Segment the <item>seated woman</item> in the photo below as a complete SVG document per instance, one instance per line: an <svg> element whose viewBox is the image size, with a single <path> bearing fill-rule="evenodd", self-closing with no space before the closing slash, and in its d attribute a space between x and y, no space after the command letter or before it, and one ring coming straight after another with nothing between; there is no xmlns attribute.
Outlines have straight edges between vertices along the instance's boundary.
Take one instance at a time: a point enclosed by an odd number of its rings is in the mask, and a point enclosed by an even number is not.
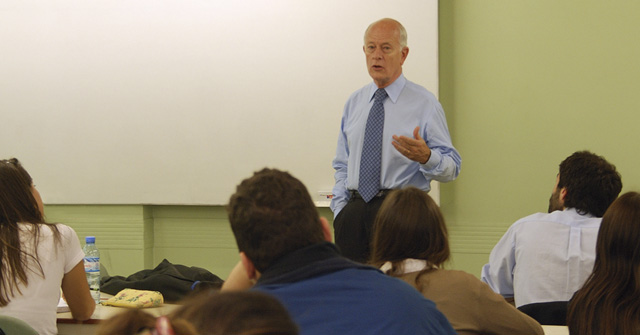
<svg viewBox="0 0 640 335"><path fill-rule="evenodd" d="M567 318L567 323L570 334L591 335L640 334L640 193L630 192L624 194L612 203L602 218L596 244L596 256L593 271L581 289L575 293L569 304Z"/></svg>
<svg viewBox="0 0 640 335"><path fill-rule="evenodd" d="M182 306L166 317L155 318L146 312L139 310L131 310L117 315L101 323L95 335L136 335L148 334L167 335L171 334L180 335L189 335L193 334L210 335L242 334L261 335L298 335L298 327L293 321L284 307L277 299L265 293L252 291L222 292L212 290L201 292L183 301Z"/></svg>
<svg viewBox="0 0 640 335"><path fill-rule="evenodd" d="M391 192L384 201L377 215L373 228L371 264L379 268L389 275L400 278L416 288L427 298L435 302L437 307L448 319L458 334L544 334L540 324L511 305L500 295L495 293L484 283L472 275L461 271L443 269L443 265L449 258L450 254L447 230L440 209L427 193L414 187L409 187Z"/></svg>
<svg viewBox="0 0 640 335"><path fill-rule="evenodd" d="M0 160L0 314L11 316L25 321L42 335L57 334L56 313L61 287L74 319L83 320L90 318L95 308L95 303L90 294L83 263L84 254L75 231L66 225L45 223L42 200L32 181L30 176L16 158L7 160Z"/></svg>

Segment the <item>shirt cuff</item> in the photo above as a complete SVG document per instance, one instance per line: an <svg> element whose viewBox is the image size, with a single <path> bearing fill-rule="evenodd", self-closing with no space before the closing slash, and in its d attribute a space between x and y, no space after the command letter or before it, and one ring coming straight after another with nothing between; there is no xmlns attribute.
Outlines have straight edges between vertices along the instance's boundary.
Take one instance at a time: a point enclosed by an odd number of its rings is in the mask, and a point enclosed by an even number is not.
<svg viewBox="0 0 640 335"><path fill-rule="evenodd" d="M425 164L420 164L421 168L427 171L431 170L437 167L442 159L442 156L440 152L433 150L431 150L431 154L429 159L428 160Z"/></svg>

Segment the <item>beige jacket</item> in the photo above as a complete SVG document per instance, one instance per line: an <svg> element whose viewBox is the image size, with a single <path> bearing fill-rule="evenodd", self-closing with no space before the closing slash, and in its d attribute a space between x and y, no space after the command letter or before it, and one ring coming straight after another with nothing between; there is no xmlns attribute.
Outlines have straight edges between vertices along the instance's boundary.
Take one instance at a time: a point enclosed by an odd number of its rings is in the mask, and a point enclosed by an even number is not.
<svg viewBox="0 0 640 335"><path fill-rule="evenodd" d="M534 335L543 335L544 331L539 323L510 304L500 295L493 292L490 287L472 275L462 271L452 270L435 269L419 277L419 284L415 281L419 272L413 272L405 274L399 278L420 290L425 297L435 302L436 306L448 319L459 335L474 334Z"/></svg>

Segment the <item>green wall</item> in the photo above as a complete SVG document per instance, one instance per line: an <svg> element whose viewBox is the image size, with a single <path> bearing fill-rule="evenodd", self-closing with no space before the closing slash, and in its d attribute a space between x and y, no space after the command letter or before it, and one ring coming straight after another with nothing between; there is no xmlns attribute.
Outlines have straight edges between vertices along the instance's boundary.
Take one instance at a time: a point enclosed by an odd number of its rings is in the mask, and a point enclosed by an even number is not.
<svg viewBox="0 0 640 335"><path fill-rule="evenodd" d="M604 156L617 166L623 177L624 190L640 190L640 157L635 150L640 138L639 132L640 44L636 41L640 33L640 2L627 1L509 0L442 0L439 5L440 57L440 99L445 109L454 143L463 157L462 172L455 182L441 185L441 205L450 229L453 258L449 266L478 275L492 247L511 223L523 216L539 211L545 211L560 161L576 150L588 149ZM237 260L237 250L222 207L217 206L46 206L47 219L69 224L77 230L79 236L96 235L109 274L127 275L145 268L152 268L165 258L174 263L204 267L224 278ZM327 208L319 208L320 214L330 219L332 215ZM409 57L408 62L420 61Z"/></svg>
<svg viewBox="0 0 640 335"><path fill-rule="evenodd" d="M162 206L140 205L46 205L45 210L46 219L50 222L62 222L74 228L84 246L84 236L96 235L96 243L101 253L101 264L105 266L109 275L120 275L127 276L140 270L154 268L164 259L176 264L205 268L224 279L239 259L237 248L229 225L225 208L221 206ZM326 216L332 223L332 214L328 208L319 208L319 215Z"/></svg>
<svg viewBox="0 0 640 335"><path fill-rule="evenodd" d="M150 208L144 206L118 205L110 205L106 206L94 205L46 205L45 210L45 215L48 222L58 222L66 224L74 228L83 246L85 236L96 236L96 242L101 254L101 262L111 275L120 274L127 275L142 269L154 267L153 258L154 237L152 215Z"/></svg>
<svg viewBox="0 0 640 335"><path fill-rule="evenodd" d="M624 191L640 189L640 156L636 150L639 140L640 45L637 40L640 33L640 1L577 1L555 0L517 1L442 0L439 5L440 59L440 98L446 112L453 140L463 159L461 175L455 182L443 185L441 204L451 231L451 238L454 249L454 266L478 274L492 247L509 225L522 216L546 209L560 161L575 151L587 149L604 156L617 166L623 177Z"/></svg>

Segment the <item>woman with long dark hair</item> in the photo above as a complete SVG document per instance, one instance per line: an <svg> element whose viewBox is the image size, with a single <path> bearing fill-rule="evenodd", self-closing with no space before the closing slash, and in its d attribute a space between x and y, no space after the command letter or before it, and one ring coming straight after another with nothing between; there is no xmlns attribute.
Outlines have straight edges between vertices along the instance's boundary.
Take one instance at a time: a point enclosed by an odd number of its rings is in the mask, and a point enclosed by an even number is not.
<svg viewBox="0 0 640 335"><path fill-rule="evenodd" d="M389 275L400 278L413 286L427 298L435 302L437 307L448 319L453 327L460 335L469 334L543 334L542 327L533 319L519 311L501 296L493 292L488 286L472 275L461 271L443 269L443 265L449 258L450 254L447 229L440 209L427 193L414 187L392 191L383 202L375 220L372 244L371 264L379 268Z"/></svg>
<svg viewBox="0 0 640 335"><path fill-rule="evenodd" d="M570 334L589 335L623 335L640 334L640 193L630 192L622 195L612 203L603 216L598 235L596 246L596 256L593 271L581 289L575 293L569 304L567 319Z"/></svg>
<svg viewBox="0 0 640 335"><path fill-rule="evenodd" d="M72 228L62 224L52 224L45 222L41 197L30 176L17 159L13 158L8 160L0 160L0 314L14 317L25 321L42 335L57 333L56 320L56 312L61 288L66 299L73 317L79 320L89 319L95 308L95 303L91 297L84 270L83 260L84 254L81 249L79 240Z"/></svg>

